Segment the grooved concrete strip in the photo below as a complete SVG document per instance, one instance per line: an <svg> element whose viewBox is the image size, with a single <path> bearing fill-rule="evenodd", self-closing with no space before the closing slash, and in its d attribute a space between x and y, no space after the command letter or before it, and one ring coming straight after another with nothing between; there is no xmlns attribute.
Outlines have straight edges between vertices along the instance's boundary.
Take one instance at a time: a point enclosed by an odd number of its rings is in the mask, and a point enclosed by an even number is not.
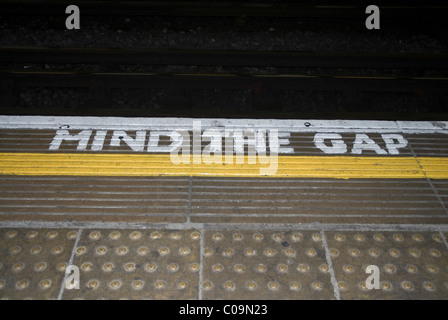
<svg viewBox="0 0 448 320"><path fill-rule="evenodd" d="M36 221L92 221L159 223L182 223L189 220L195 223L252 223L256 222L269 223L310 223L314 222L331 223L352 223L355 218L357 223L418 223L435 224L448 222L448 215L441 201L446 200L446 181L432 181L434 189L426 179L352 179L348 180L328 179L250 179L243 178L149 177L118 178L108 177L36 177L0 176L0 220L7 221L21 220Z"/></svg>

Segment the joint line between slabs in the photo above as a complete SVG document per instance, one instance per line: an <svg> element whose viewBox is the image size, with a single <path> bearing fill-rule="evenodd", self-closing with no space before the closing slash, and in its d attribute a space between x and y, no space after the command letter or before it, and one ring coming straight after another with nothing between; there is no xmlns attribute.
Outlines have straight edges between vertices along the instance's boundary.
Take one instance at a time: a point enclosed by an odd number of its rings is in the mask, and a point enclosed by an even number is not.
<svg viewBox="0 0 448 320"><path fill-rule="evenodd" d="M192 176L189 176L188 185L188 196L186 214L186 219L187 223L190 223L190 218L192 210L191 208L192 198Z"/></svg>
<svg viewBox="0 0 448 320"><path fill-rule="evenodd" d="M325 252L327 262L329 266L331 281L331 282L333 286L334 298L335 296L336 300L341 300L339 291L338 284L333 267L331 258L327 243L325 234L323 229L321 229L320 232L322 240L322 242Z"/></svg>
<svg viewBox="0 0 448 320"><path fill-rule="evenodd" d="M442 240L445 245L445 246L448 251L448 244L447 240L442 231L439 231L439 235L440 235Z"/></svg>
<svg viewBox="0 0 448 320"><path fill-rule="evenodd" d="M5 228L36 228L41 229L46 228L59 229L63 228L78 229L148 229L152 228L154 229L169 230L173 229L182 230L200 229L209 230L222 230L223 228L227 230L260 230L260 228L266 230L284 230L343 231L394 231L398 230L403 231L429 231L433 232L444 231L448 231L448 224L350 224L337 223L333 224L307 223L289 223L285 224L275 223L211 223L140 223L118 222L57 222L51 221L47 222L37 221L32 221L32 226L29 221L25 222L21 221L0 221L0 229Z"/></svg>
<svg viewBox="0 0 448 320"><path fill-rule="evenodd" d="M205 238L204 226L202 225L200 229L200 239L199 266L199 270L198 289L198 300L203 300L203 295L202 291L203 283L203 269L204 243L204 236Z"/></svg>
<svg viewBox="0 0 448 320"><path fill-rule="evenodd" d="M81 237L83 229L81 227L77 232L77 236L72 249L71 254L67 267L73 264L74 256L75 256L75 252ZM63 295L64 293L66 282L67 276L68 276L64 271L64 275L63 279L57 300L62 300Z"/></svg>

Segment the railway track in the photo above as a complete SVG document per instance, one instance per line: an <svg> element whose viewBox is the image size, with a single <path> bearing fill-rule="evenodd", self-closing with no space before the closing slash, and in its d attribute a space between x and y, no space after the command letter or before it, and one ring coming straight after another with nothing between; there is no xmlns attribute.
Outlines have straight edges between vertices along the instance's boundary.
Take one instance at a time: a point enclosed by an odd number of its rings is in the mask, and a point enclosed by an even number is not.
<svg viewBox="0 0 448 320"><path fill-rule="evenodd" d="M82 9L83 15L94 16L159 16L230 17L238 17L242 16L249 17L292 18L347 18L358 19L364 15L366 6L371 3L356 1L340 1L334 2L320 1L280 2L246 1L242 2L236 1L169 1L90 1L80 0L75 3ZM417 1L405 1L396 0L383 3L377 2L376 4L381 6L383 19L393 18L418 19L428 20L443 19L446 15L448 5L441 3L428 3L422 4ZM28 0L1 0L0 5L4 14L25 15L58 15L65 10L67 3L63 1L46 1L39 3Z"/></svg>
<svg viewBox="0 0 448 320"><path fill-rule="evenodd" d="M163 50L145 49L68 48L26 48L18 47L14 48L2 47L0 51L0 62L6 63L73 64L104 64L127 65L137 64L146 65L212 66L233 67L256 67L299 68L380 69L405 69L411 72L417 70L437 70L446 72L448 68L448 54L390 53L317 52L284 51L228 50L209 50L167 49Z"/></svg>
<svg viewBox="0 0 448 320"><path fill-rule="evenodd" d="M399 101L394 114L428 113L436 117L445 112L448 96L447 92L448 54L442 50L374 52L347 49L343 51L294 49L279 50L256 47L266 34L251 35L266 21L309 21L303 25L294 25L299 39L310 25L310 21L315 21L317 30L322 29L322 40L332 37L332 27L353 17L358 34L354 41L363 41L360 28L364 28L365 4L352 1L325 2L321 1L295 3L283 2L250 1L246 2L192 1L163 2L157 1L80 1L85 28L80 35L85 37L99 28L92 23L98 18L104 19L116 43L123 41L120 31L133 38L141 31L127 25L130 17L136 16L157 18L173 29L166 46L147 44L109 48L97 44L101 31L88 48L83 47L83 40L68 46L65 40L75 34L62 33L56 25L63 29L65 15L61 13L63 1L4 1L0 2L1 13L20 19L29 15L42 22L49 17L58 21L31 35L35 39L47 34L41 41L19 42L14 48L7 44L0 48L0 93L4 112L10 114L31 114L40 108L46 114L106 115L110 112L115 115L125 116L130 113L142 116L212 114L218 111L223 116L246 116L295 117L300 113L329 113L328 106L336 101L338 105L331 111L347 113L360 112L364 114L390 112L379 96L390 95L389 101ZM415 22L416 16L426 33L416 36L416 43L423 37L429 37L447 11L448 6L428 2L424 7L416 2L393 1L381 5L381 17L388 19L389 26L417 28ZM190 28L201 30L191 18L216 17L226 19L223 30L235 33L232 40L240 34L245 38L232 51L226 46L208 49L203 36L223 32L212 29L201 35L193 32L188 41L202 43L197 50L181 41ZM168 30L147 24L145 31L150 38L161 31L161 41ZM286 32L288 24L280 24L268 30L283 29L271 37L281 37ZM375 42L394 42L386 36L371 39ZM44 96L59 96L51 101L40 102L39 95ZM47 44L53 36L61 37L58 41ZM67 107L52 107L48 105L71 105L68 112ZM251 18L260 19L257 23L248 22ZM118 97L123 90L126 98ZM431 24L424 22L430 16ZM126 105L134 104L130 111ZM351 21L345 28L353 27ZM268 47L277 46L275 41ZM200 95L204 101L198 102ZM227 107L240 104L235 108Z"/></svg>
<svg viewBox="0 0 448 320"><path fill-rule="evenodd" d="M21 91L27 88L70 88L85 89L88 96L84 106L92 112L94 107L110 109L113 104L110 93L118 89L152 89L153 95L165 95L161 115L182 110L190 112L194 109L193 96L199 91L211 94L217 90L231 94L236 91L243 92L249 102L249 111L260 110L273 116L278 112L279 98L284 92L312 92L315 96L327 92L341 94L348 107L365 112L372 110L362 108L362 95L368 93L383 93L409 95L427 104L429 96L432 112L444 113L444 100L437 98L447 94L448 80L445 76L448 68L448 57L443 54L386 54L306 52L181 50L73 48L1 48L0 55L3 70L0 75L4 100L11 106L16 106ZM106 71L98 70L98 66ZM112 65L116 71L110 70Z"/></svg>

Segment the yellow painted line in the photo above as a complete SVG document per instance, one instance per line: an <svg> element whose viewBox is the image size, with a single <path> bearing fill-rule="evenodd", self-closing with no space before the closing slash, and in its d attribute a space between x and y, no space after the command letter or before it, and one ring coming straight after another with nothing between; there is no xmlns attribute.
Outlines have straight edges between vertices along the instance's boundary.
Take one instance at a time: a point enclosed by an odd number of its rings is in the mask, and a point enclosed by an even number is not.
<svg viewBox="0 0 448 320"><path fill-rule="evenodd" d="M283 177L336 178L340 179L361 178L419 178L448 179L448 158L436 157L364 157L342 156L278 156L278 167L274 174L260 174L260 169L270 167L269 162L259 163L257 156L255 164L248 164L248 157L244 156L244 164L236 164L236 156L233 157L234 164L193 164L193 156L190 156L190 163L176 165L172 162L169 154L106 154L70 153L0 153L0 175L26 175L113 176L204 176L227 177ZM272 161L271 168L275 168L275 158L266 157Z"/></svg>

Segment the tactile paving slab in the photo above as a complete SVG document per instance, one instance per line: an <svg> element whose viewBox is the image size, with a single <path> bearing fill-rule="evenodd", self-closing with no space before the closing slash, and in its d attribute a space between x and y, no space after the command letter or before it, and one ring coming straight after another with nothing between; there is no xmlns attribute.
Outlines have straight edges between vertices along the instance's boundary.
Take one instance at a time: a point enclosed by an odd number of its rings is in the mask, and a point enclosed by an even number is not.
<svg viewBox="0 0 448 320"><path fill-rule="evenodd" d="M205 232L204 245L202 295L203 299L257 299L261 300L288 299L334 299L333 287L331 283L330 271L319 231L314 232L236 231L211 230Z"/></svg>
<svg viewBox="0 0 448 320"><path fill-rule="evenodd" d="M333 232L326 232L326 237L341 299L448 299L448 250L440 232L404 232L400 231L382 232ZM379 267L379 289L372 288L368 289L365 282L371 273L366 273L366 267L372 265Z"/></svg>
<svg viewBox="0 0 448 320"><path fill-rule="evenodd" d="M60 229L56 230L44 229L0 229L0 298L5 299L57 299L60 291L64 276L77 235L77 230Z"/></svg>
<svg viewBox="0 0 448 320"><path fill-rule="evenodd" d="M198 289L200 265L200 244L201 232L193 230L83 230L82 238L75 250L75 257L72 263L80 268L80 289L64 290L63 299L185 299L198 299Z"/></svg>

